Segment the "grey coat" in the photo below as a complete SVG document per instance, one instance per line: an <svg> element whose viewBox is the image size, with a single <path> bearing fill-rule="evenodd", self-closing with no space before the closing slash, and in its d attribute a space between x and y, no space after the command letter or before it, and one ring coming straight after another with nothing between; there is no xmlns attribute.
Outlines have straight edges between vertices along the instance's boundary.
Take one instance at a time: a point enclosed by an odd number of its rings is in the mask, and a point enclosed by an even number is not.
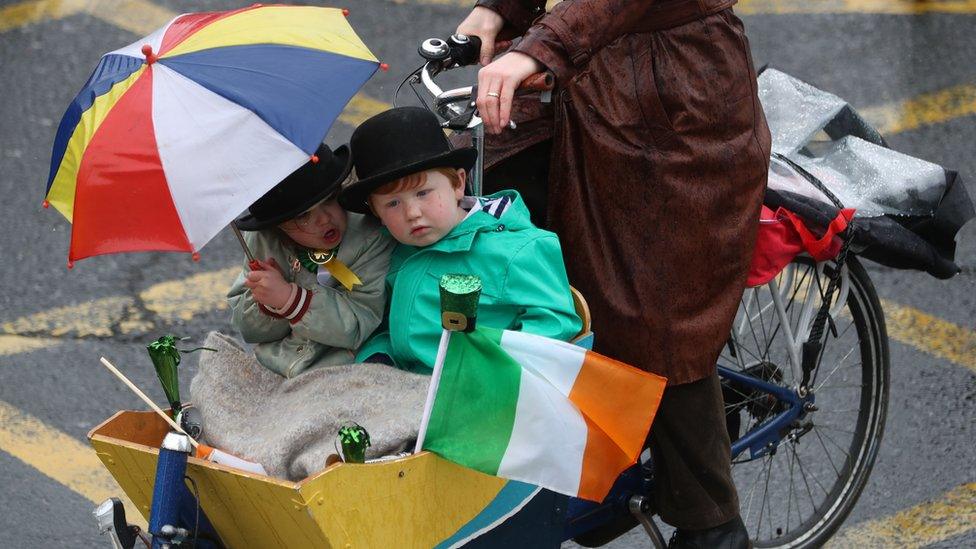
<svg viewBox="0 0 976 549"><path fill-rule="evenodd" d="M245 237L254 257L264 260L272 256L284 270L285 279L311 291L313 295L309 309L298 323L290 324L288 320L272 317L262 312L244 282L248 269L247 262L228 293L234 324L246 342L254 344L256 357L263 366L289 379L313 366L347 364L353 361L357 349L381 322L386 298L384 283L394 242L376 221L359 214L349 213L347 228L338 252L338 259L345 263L364 283L349 291L333 279L322 286L314 274L301 267L297 272L290 268L299 248L277 229L246 233Z"/></svg>

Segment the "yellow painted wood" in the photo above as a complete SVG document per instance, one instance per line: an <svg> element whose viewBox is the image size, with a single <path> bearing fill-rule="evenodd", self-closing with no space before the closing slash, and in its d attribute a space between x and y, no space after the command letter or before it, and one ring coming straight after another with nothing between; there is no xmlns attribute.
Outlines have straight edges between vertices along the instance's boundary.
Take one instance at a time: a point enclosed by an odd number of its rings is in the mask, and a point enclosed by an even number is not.
<svg viewBox="0 0 976 549"><path fill-rule="evenodd" d="M300 482L291 482L252 474L192 458L188 461L188 476L196 482L202 507L227 546L233 548L430 547L453 534L485 508L505 485L505 481L464 468L426 452L398 460L362 465L336 464ZM159 445L166 432L166 425L151 412L119 412L91 432L89 437L106 467L141 511L148 512Z"/></svg>

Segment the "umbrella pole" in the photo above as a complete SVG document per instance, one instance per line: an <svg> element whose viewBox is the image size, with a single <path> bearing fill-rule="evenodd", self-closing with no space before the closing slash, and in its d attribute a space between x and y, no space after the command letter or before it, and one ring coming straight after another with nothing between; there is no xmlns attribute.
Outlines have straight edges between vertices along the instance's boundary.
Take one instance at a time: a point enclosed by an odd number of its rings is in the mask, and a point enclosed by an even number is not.
<svg viewBox="0 0 976 549"><path fill-rule="evenodd" d="M245 240L240 230L237 226L235 222L231 222L230 225L234 232L246 255L250 269L253 270L261 270L260 263L256 261Z"/></svg>

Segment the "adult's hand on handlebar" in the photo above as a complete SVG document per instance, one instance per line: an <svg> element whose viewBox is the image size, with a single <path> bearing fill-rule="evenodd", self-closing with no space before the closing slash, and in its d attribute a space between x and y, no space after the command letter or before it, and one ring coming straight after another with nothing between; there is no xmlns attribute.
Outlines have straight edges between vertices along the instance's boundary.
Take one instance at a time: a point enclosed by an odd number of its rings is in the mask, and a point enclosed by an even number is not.
<svg viewBox="0 0 976 549"><path fill-rule="evenodd" d="M478 76L478 95L476 103L486 131L492 134L498 134L509 125L513 97L518 86L531 75L542 71L546 68L531 56L517 52L510 52L481 69Z"/></svg>
<svg viewBox="0 0 976 549"><path fill-rule="evenodd" d="M486 66L491 63L495 50L495 40L504 25L504 19L496 12L488 8L477 6L472 11L458 26L456 32L469 36L478 36L482 42L479 58L481 65Z"/></svg>

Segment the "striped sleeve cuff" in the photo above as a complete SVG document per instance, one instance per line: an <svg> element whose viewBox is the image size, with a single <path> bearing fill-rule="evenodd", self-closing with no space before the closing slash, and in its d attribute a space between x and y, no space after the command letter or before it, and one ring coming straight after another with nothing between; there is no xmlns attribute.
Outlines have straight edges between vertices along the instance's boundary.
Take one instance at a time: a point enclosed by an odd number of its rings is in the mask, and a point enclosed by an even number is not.
<svg viewBox="0 0 976 549"><path fill-rule="evenodd" d="M275 308L269 307L259 304L260 309L266 314L272 317L286 319L292 324L298 323L309 309L313 293L305 289L292 282L292 293L290 298L286 305L280 308Z"/></svg>

